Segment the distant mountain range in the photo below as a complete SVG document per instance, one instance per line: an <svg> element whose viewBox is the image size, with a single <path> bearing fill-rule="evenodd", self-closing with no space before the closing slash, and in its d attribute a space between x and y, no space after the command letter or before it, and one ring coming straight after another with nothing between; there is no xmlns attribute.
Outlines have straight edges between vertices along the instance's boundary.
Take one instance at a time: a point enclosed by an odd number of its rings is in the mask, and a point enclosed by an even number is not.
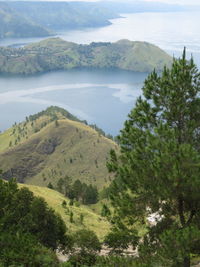
<svg viewBox="0 0 200 267"><path fill-rule="evenodd" d="M110 19L119 17L119 14L126 13L149 12L159 12L178 11L183 10L183 7L176 5L170 5L162 3L136 1L124 2L114 2L110 1L94 2L65 2L31 1L10 1L0 1L0 38L13 37L33 37L48 36L56 33L57 31L73 29L78 29L88 27L99 27L111 24Z"/></svg>
<svg viewBox="0 0 200 267"><path fill-rule="evenodd" d="M96 27L105 26L111 24L108 19L119 17L117 13L102 6L100 6L94 3L81 3L53 2L33 2L25 1L20 2L4 1L0 3L0 38L13 37L33 37L48 36L56 33L57 30L65 30L81 28L88 27Z"/></svg>
<svg viewBox="0 0 200 267"><path fill-rule="evenodd" d="M44 28L43 26L39 25L30 19L26 17L21 16L21 14L19 13L4 2L0 2L0 40L1 38L12 37L22 37L43 36L47 36L51 35L51 31Z"/></svg>
<svg viewBox="0 0 200 267"><path fill-rule="evenodd" d="M75 43L67 42L59 38L52 38L26 46L23 48L14 48L0 47L0 73L23 74L30 74L55 70L66 70L75 68L120 69L138 72L151 72L154 68L158 71L162 70L165 65L170 66L172 62L172 58L165 52L156 46L145 42L134 42L126 40L122 40L115 43L92 43L89 45L79 45Z"/></svg>

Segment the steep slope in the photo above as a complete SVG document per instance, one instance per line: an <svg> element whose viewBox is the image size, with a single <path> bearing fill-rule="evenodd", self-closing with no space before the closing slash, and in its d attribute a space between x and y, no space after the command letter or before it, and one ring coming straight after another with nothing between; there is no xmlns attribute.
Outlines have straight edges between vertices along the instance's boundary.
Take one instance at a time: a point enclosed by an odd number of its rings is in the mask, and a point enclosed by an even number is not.
<svg viewBox="0 0 200 267"><path fill-rule="evenodd" d="M56 191L52 190L48 188L30 185L19 184L19 187L28 187L29 190L33 192L35 196L43 197L48 204L48 205L53 208L56 212L60 214L67 226L69 232L73 232L83 228L89 229L95 232L101 240L105 236L110 228L110 226L106 219L102 217L97 213L94 212L90 206L86 206L82 205L78 206L78 207L74 205L72 206L69 205L69 200L61 194ZM73 223L70 222L70 213L73 212ZM80 219L81 215L84 218L82 223ZM66 206L62 205L63 201L66 201Z"/></svg>
<svg viewBox="0 0 200 267"><path fill-rule="evenodd" d="M45 111L30 117L25 122L18 125L14 125L11 129L0 135L0 165L3 170L3 178L8 179L15 177L20 182L37 185L47 186L50 181L55 187L59 179L67 176L71 177L73 181L78 179L89 184L93 184L100 188L109 183L111 179L107 171L106 162L110 149L118 147L113 141L108 139L95 130L83 123L78 121L75 117L63 110L56 107L51 107Z"/></svg>
<svg viewBox="0 0 200 267"><path fill-rule="evenodd" d="M13 9L6 4L6 2L0 2L0 40L1 38L10 37L23 37L48 36L50 35L50 31L39 25L35 23L30 19L28 19L25 17L16 12L17 11Z"/></svg>
<svg viewBox="0 0 200 267"><path fill-rule="evenodd" d="M55 70L66 70L76 68L102 68L113 69L117 68L131 71L146 72L151 72L154 68L158 71L162 70L164 65L170 66L172 62L172 58L162 50L156 46L145 42L133 42L126 40L122 40L115 43L92 43L89 45L80 45L65 41L59 38L51 38L40 42L32 44L22 48L0 48L0 73L18 73L27 74Z"/></svg>

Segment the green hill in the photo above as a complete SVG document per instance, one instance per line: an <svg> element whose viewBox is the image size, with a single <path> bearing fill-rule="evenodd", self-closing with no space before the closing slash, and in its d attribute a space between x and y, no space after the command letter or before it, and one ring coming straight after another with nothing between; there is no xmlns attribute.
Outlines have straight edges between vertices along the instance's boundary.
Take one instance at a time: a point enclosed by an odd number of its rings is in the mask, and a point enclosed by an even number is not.
<svg viewBox="0 0 200 267"><path fill-rule="evenodd" d="M6 2L0 2L0 40L1 38L12 37L33 37L38 36L36 37L44 36L48 36L52 33L50 31L41 26L24 16L20 14L15 10L7 5Z"/></svg>
<svg viewBox="0 0 200 267"><path fill-rule="evenodd" d="M59 179L68 176L74 181L78 179L82 182L95 185L100 189L111 181L112 177L109 176L106 166L106 162L110 149L118 147L112 140L108 139L98 132L82 122L64 110L56 107L51 107L45 111L29 117L26 121L15 125L11 128L0 135L0 166L3 171L3 178L8 179L15 177L19 182L24 183L42 186L46 186L51 182L55 187Z"/></svg>
<svg viewBox="0 0 200 267"><path fill-rule="evenodd" d="M72 206L69 205L69 199L68 199L58 192L44 187L35 186L31 185L19 184L19 187L28 187L29 190L33 192L35 196L43 197L48 204L48 205L54 209L58 213L59 213L66 224L69 232L74 232L78 230L83 228L85 229L89 229L95 232L101 240L109 232L110 226L106 219L102 217L96 212L94 212L92 206L88 206L82 205L78 206L78 207L74 205ZM70 221L70 214L72 211L74 215L73 218L74 222L72 224ZM67 205L65 206L62 205L63 201L66 201ZM80 220L80 216L83 216L83 224Z"/></svg>
<svg viewBox="0 0 200 267"><path fill-rule="evenodd" d="M139 72L151 72L154 68L158 71L162 70L164 65L170 66L172 62L172 58L162 50L156 46L145 42L133 42L126 40L122 40L115 43L92 43L89 45L80 45L65 41L59 38L51 38L40 42L32 44L22 48L6 48L0 47L0 73L27 74L56 70L66 70L76 68L120 69Z"/></svg>

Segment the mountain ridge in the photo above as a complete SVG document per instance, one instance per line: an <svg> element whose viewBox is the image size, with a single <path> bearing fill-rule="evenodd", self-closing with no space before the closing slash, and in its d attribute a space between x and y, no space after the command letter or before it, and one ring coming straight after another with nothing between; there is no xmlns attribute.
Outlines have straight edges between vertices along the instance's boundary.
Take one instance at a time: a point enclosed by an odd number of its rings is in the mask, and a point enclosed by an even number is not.
<svg viewBox="0 0 200 267"><path fill-rule="evenodd" d="M23 123L14 125L13 127L0 135L0 143L5 145L0 145L0 164L3 171L3 178L8 180L14 177L20 182L41 186L47 186L50 182L56 187L59 179L67 176L71 177L73 181L79 179L87 184L92 184L96 186L100 189L109 184L112 179L107 170L106 163L110 149L117 149L117 144L105 137L94 129L82 122L74 120L74 121L64 118L62 114L58 117L58 110L56 115L53 119L46 115L37 116L32 120L28 119Z"/></svg>

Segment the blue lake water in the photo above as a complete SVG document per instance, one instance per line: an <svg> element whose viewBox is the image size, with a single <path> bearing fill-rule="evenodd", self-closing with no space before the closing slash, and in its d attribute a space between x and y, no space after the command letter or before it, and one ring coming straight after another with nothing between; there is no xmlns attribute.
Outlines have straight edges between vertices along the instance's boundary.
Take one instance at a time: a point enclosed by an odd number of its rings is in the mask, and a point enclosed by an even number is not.
<svg viewBox="0 0 200 267"><path fill-rule="evenodd" d="M85 119L90 123L95 123L105 131L114 135L116 135L122 127L127 116L141 92L142 83L146 76L144 73L134 73L123 71L88 71L74 70L67 72L63 71L37 75L30 77L11 77L5 76L0 78L0 86L1 90L0 97L0 129L4 130L14 123L22 120L27 116L35 113L51 105L56 105L64 108L81 119Z"/></svg>
<svg viewBox="0 0 200 267"><path fill-rule="evenodd" d="M143 82L147 74L143 73L134 73L123 71L96 71L75 70L66 72L53 72L44 74L25 77L21 76L16 77L4 76L0 76L0 130L4 130L9 127L16 121L21 121L28 115L39 111L50 105L57 105L65 108L82 119L86 119L91 123L95 123L105 131L112 134L116 135L122 127L128 113L134 105L136 98L140 95ZM124 39L144 41L150 42L159 46L172 55L180 56L185 45L188 57L192 54L199 68L200 66L200 33L199 29L200 13L196 12L189 13L185 12L173 13L150 13L124 14L122 18L112 20L112 25L106 27L76 31L61 32L58 36L66 40L81 43L89 43L95 41L116 41L120 39ZM0 45L19 45L41 40L41 38L29 38L23 39L8 39L0 41Z"/></svg>

